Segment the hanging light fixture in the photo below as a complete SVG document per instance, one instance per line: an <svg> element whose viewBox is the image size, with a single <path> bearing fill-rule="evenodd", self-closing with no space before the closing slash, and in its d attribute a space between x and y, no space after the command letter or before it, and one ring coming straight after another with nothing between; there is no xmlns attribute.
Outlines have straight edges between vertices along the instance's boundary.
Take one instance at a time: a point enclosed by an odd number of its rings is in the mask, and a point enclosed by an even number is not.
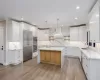
<svg viewBox="0 0 100 80"><path fill-rule="evenodd" d="M49 32L47 28L45 31L45 34L49 34ZM45 24L46 22L45 27L49 26L47 24L47 20L46 19Z"/></svg>
<svg viewBox="0 0 100 80"><path fill-rule="evenodd" d="M54 35L55 38L62 38L63 36L61 31L63 30L61 30L62 28L63 27L59 26L59 18L57 18L57 24L56 31Z"/></svg>

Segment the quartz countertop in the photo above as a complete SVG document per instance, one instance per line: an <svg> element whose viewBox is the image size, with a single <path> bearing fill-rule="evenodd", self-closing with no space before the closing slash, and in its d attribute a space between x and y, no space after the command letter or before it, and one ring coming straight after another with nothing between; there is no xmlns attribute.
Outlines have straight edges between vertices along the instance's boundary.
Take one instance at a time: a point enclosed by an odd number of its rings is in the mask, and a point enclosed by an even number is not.
<svg viewBox="0 0 100 80"><path fill-rule="evenodd" d="M85 55L87 58L92 59L100 59L100 53L97 52L90 49L81 49L81 50Z"/></svg>
<svg viewBox="0 0 100 80"><path fill-rule="evenodd" d="M100 53L97 52L89 48L85 49L81 49L86 47L80 47L78 45L78 48L80 48L80 49L83 53L88 59L100 59ZM37 49L41 50L50 50L61 51L65 49L67 47L77 47L77 46L67 45L69 46L61 47L51 47L53 46L47 47L41 47Z"/></svg>
<svg viewBox="0 0 100 80"><path fill-rule="evenodd" d="M41 47L37 49L42 50L50 50L61 51L65 48L63 47Z"/></svg>

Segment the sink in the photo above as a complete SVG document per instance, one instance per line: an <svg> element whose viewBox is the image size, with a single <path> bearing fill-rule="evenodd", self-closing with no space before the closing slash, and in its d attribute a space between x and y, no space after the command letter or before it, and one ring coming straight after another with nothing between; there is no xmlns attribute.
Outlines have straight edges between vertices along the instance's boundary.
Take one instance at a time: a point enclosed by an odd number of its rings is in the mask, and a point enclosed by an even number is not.
<svg viewBox="0 0 100 80"><path fill-rule="evenodd" d="M81 48L85 50L90 49L88 47L86 48Z"/></svg>

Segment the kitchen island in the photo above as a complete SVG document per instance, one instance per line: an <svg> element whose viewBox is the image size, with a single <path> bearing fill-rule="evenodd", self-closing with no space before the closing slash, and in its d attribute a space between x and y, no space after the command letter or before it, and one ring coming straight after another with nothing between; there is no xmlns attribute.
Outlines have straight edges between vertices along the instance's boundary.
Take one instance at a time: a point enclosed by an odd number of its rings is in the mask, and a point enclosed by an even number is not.
<svg viewBox="0 0 100 80"><path fill-rule="evenodd" d="M37 60L38 58L37 62L40 63L45 63L49 64L60 65L62 69L62 67L64 62L64 47L42 47L38 49L38 56Z"/></svg>

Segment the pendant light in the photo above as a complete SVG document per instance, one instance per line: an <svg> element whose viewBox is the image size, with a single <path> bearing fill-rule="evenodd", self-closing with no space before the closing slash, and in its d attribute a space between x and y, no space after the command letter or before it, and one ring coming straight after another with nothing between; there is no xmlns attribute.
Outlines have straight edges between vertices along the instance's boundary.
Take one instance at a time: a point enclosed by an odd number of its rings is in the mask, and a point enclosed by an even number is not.
<svg viewBox="0 0 100 80"><path fill-rule="evenodd" d="M49 32L47 28L45 31L45 34L49 34ZM46 29L48 25L47 26L47 21L44 22L46 23L45 25Z"/></svg>

